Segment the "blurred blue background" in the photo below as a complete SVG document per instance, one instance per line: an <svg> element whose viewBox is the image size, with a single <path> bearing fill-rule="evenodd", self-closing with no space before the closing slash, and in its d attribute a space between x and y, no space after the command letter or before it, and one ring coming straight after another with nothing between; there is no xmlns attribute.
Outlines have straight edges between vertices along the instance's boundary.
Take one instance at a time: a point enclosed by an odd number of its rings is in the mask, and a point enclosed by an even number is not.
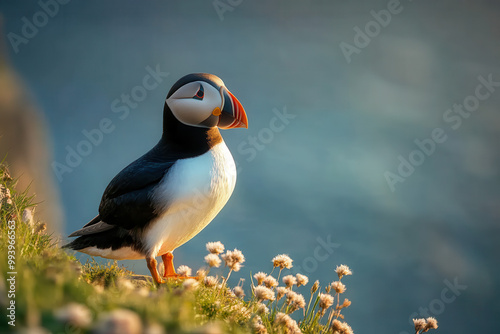
<svg viewBox="0 0 500 334"><path fill-rule="evenodd" d="M412 333L411 317L436 316L442 333L485 333L497 330L500 310L499 228L500 208L499 175L500 87L480 88L481 93L491 92L484 100L473 99L481 77L500 83L500 5L495 1L403 1L394 8L394 1L319 1L227 2L224 13L210 1L74 1L65 4L25 43L17 44L6 38L8 58L33 95L49 124L54 161L65 165L68 152L86 138L82 132L98 128L103 117L111 120L113 128L71 171L58 176L52 173L61 196L65 219L62 234L67 235L95 216L105 186L117 172L155 145L161 135L163 100L174 81L191 72L208 72L220 76L246 109L250 128L222 132L240 169L236 189L227 206L204 231L176 251L176 265L202 266L206 242L220 240L228 249L241 248L247 259L244 268L231 279L248 278L251 272L271 270L271 258L279 253L289 253L299 271L325 284L335 279L334 266L347 263L355 274L344 279L352 306L344 312L355 333ZM389 187L387 172L397 174L401 155L406 161L418 147L413 141L429 139L434 128L442 128L447 138L428 155L413 153L413 159L424 158L409 176ZM43 8L35 1L0 3L5 32L23 36L23 16L33 23L33 16ZM156 87L134 103L128 115L113 112L113 101L141 86L148 66L169 73ZM468 117L447 110L465 102L480 101ZM147 273L145 261L130 261L125 264L136 272ZM392 13L383 25L376 23L373 12ZM347 58L340 46L348 44L358 49ZM273 121L278 112L294 115L284 121ZM364 39L357 29L372 29ZM445 282L459 284L454 294Z"/></svg>

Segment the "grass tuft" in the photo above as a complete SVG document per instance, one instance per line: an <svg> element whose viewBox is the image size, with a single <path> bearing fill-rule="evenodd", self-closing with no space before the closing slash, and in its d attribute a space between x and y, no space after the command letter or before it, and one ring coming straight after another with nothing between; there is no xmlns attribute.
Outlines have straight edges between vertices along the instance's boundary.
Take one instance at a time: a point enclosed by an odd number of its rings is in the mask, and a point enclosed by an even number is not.
<svg viewBox="0 0 500 334"><path fill-rule="evenodd" d="M82 268L82 278L87 282L91 284L99 285L107 288L111 286L115 286L121 277L133 275L133 273L124 267L118 265L116 261L108 262L104 264L99 263L93 258L85 263Z"/></svg>

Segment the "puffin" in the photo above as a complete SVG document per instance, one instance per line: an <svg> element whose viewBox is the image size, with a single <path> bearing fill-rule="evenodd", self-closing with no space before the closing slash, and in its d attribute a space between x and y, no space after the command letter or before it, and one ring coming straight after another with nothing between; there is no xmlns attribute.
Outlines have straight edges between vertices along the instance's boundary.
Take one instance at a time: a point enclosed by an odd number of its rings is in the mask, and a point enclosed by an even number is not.
<svg viewBox="0 0 500 334"><path fill-rule="evenodd" d="M247 115L241 103L226 87L223 81L215 75L204 73L193 73L180 78L168 92L163 109L163 133L158 143L152 149L119 172L111 181L104 191L98 210L98 215L80 229L68 235L77 238L63 246L89 255L118 260L131 259L145 259L152 277L156 283L161 284L167 279L183 278L174 271L173 251L194 237L212 221L229 200L236 183L236 164L218 129L248 128ZM163 277L158 272L156 259L160 255L165 269Z"/></svg>

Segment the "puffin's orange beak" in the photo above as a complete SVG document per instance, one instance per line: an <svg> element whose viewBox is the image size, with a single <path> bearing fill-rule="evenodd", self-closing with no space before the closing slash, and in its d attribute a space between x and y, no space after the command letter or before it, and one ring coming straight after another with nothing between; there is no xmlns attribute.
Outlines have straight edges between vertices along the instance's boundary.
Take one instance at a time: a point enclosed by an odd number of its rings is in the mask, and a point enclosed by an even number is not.
<svg viewBox="0 0 500 334"><path fill-rule="evenodd" d="M248 128L248 121L246 113L242 105L236 97L226 88L222 86L221 90L221 94L224 101L224 105L220 115L218 127L222 129L241 128Z"/></svg>

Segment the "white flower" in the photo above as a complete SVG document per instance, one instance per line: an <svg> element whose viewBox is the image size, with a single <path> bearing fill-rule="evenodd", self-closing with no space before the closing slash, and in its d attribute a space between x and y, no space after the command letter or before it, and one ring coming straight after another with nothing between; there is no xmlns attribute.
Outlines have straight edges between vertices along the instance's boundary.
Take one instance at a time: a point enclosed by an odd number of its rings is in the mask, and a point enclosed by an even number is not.
<svg viewBox="0 0 500 334"><path fill-rule="evenodd" d="M280 271L281 270L285 268L289 269L293 267L292 262L294 261L287 255L283 254L275 256L272 260L274 268L275 267L280 267Z"/></svg>
<svg viewBox="0 0 500 334"><path fill-rule="evenodd" d="M33 211L31 208L27 208L23 210L22 215L22 220L23 222L31 227L35 226L34 225L34 222Z"/></svg>
<svg viewBox="0 0 500 334"><path fill-rule="evenodd" d="M309 281L308 277L304 275L300 274L296 274L297 283L297 287L300 287L302 285L306 285Z"/></svg>
<svg viewBox="0 0 500 334"><path fill-rule="evenodd" d="M196 273L196 277L200 280L202 280L207 276L208 272L205 268L201 268L199 269L198 269Z"/></svg>
<svg viewBox="0 0 500 334"><path fill-rule="evenodd" d="M213 254L220 254L224 252L224 245L219 241L215 242L208 242L206 245L206 250Z"/></svg>
<svg viewBox="0 0 500 334"><path fill-rule="evenodd" d="M237 286L233 288L233 293L234 293L236 297L241 298L243 298L245 295L243 288L239 286Z"/></svg>
<svg viewBox="0 0 500 334"><path fill-rule="evenodd" d="M260 316L257 315L253 317L252 323L252 327L256 334L266 334L268 333L266 328L264 325Z"/></svg>
<svg viewBox="0 0 500 334"><path fill-rule="evenodd" d="M276 315L275 319L275 323L287 329L287 333L293 334L297 334L302 333L295 320L294 320L288 315L280 312Z"/></svg>
<svg viewBox="0 0 500 334"><path fill-rule="evenodd" d="M259 272L253 275L255 276L253 276L257 281L257 285L261 285L264 280L267 276L267 274L263 272Z"/></svg>
<svg viewBox="0 0 500 334"><path fill-rule="evenodd" d="M353 332L351 328L347 323L339 321L338 319L334 319L331 326L334 332L336 331L340 333L347 334L353 334Z"/></svg>
<svg viewBox="0 0 500 334"><path fill-rule="evenodd" d="M234 251L226 251L226 253L222 255L221 256L224 261L225 261L225 265L234 271L239 271L241 267L241 263L245 262L245 258L241 251L237 249L232 250Z"/></svg>
<svg viewBox="0 0 500 334"><path fill-rule="evenodd" d="M276 295L277 300L281 299L289 290L287 288L283 287L278 287L277 290L277 297Z"/></svg>
<svg viewBox="0 0 500 334"><path fill-rule="evenodd" d="M213 287L217 285L217 279L213 276L206 276L203 281L203 284L208 287Z"/></svg>
<svg viewBox="0 0 500 334"><path fill-rule="evenodd" d="M142 322L138 314L130 310L124 309L116 309L108 313L102 314L96 326L93 331L93 333L102 334L112 333L135 334L139 334L143 332Z"/></svg>
<svg viewBox="0 0 500 334"><path fill-rule="evenodd" d="M206 255L204 259L205 259L205 262L211 267L219 267L221 263L221 260L217 254L215 254L211 253L211 254Z"/></svg>
<svg viewBox="0 0 500 334"><path fill-rule="evenodd" d="M134 290L136 287L132 282L131 280L124 278L119 278L117 281L117 285L121 288L128 290Z"/></svg>
<svg viewBox="0 0 500 334"><path fill-rule="evenodd" d="M305 308L305 300L303 296L291 290L287 292L287 304L290 305L289 313L293 313L296 310L300 308Z"/></svg>
<svg viewBox="0 0 500 334"><path fill-rule="evenodd" d="M84 328L90 325L92 321L92 315L90 310L85 306L81 304L71 303L55 311L54 314L55 318L62 322L72 325L77 327Z"/></svg>
<svg viewBox="0 0 500 334"><path fill-rule="evenodd" d="M426 323L425 319L421 318L417 319L413 319L414 327L415 327L415 331L418 332L421 330L425 329Z"/></svg>
<svg viewBox="0 0 500 334"><path fill-rule="evenodd" d="M180 276L191 276L192 271L191 268L185 265L182 265L178 267L177 272Z"/></svg>
<svg viewBox="0 0 500 334"><path fill-rule="evenodd" d="M340 279L344 276L348 275L352 275L352 272L348 266L344 265L341 265L336 267L336 270L335 270L338 275L339 279Z"/></svg>
<svg viewBox="0 0 500 334"><path fill-rule="evenodd" d="M272 288L278 286L278 282L275 278L270 275L263 280L264 285L269 288Z"/></svg>
<svg viewBox="0 0 500 334"><path fill-rule="evenodd" d="M342 283L339 281L335 281L331 283L331 288L332 288L338 293L344 293L346 290L346 286Z"/></svg>
<svg viewBox="0 0 500 334"><path fill-rule="evenodd" d="M328 308L333 305L334 301L334 297L329 294L321 294L323 293L319 294L319 307L324 310Z"/></svg>
<svg viewBox="0 0 500 334"><path fill-rule="evenodd" d="M438 324L437 320L433 317L428 317L426 320L426 325L424 331L425 332L429 330L430 329L436 329L438 328Z"/></svg>
<svg viewBox="0 0 500 334"><path fill-rule="evenodd" d="M185 280L184 281L182 285L187 290L193 290L197 288L199 284L197 280L190 278Z"/></svg>
<svg viewBox="0 0 500 334"><path fill-rule="evenodd" d="M291 288L292 286L297 284L297 282L296 278L292 275L288 275L284 277L283 278L283 282L286 286L287 288Z"/></svg>
<svg viewBox="0 0 500 334"><path fill-rule="evenodd" d="M266 287L262 286L258 286L254 288L254 293L258 301L267 300L273 300L275 299L275 295L273 291Z"/></svg>
<svg viewBox="0 0 500 334"><path fill-rule="evenodd" d="M257 305L257 313L260 314L264 314L264 315L269 313L269 310L266 305L260 302L258 302Z"/></svg>

